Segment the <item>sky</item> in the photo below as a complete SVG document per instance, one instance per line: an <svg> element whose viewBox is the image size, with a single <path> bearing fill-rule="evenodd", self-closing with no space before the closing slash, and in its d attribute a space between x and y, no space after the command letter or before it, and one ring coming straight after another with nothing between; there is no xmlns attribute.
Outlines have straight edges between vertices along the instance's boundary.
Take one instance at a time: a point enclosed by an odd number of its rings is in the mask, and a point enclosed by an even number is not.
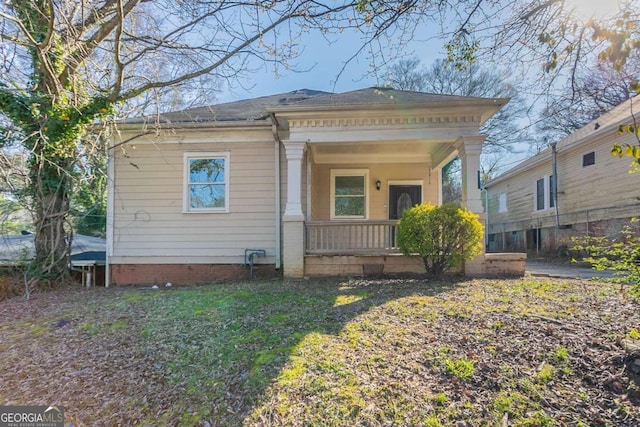
<svg viewBox="0 0 640 427"><path fill-rule="evenodd" d="M349 60L357 51L361 45L359 35L353 32L345 32L337 39L329 41L316 35L310 34L300 40L301 54L294 62L297 71L289 71L279 66L276 73L273 65L263 66L260 72L249 74L247 79L242 81L242 87L238 85L219 94L217 102L226 102L293 91L299 89L310 89L331 92L343 92L375 86L379 84L375 76L371 74L371 67L365 53L347 64ZM436 35L430 35L428 40L412 42L401 54L421 59L423 65L429 65L437 59L443 58L445 54L442 41L435 39Z"/></svg>

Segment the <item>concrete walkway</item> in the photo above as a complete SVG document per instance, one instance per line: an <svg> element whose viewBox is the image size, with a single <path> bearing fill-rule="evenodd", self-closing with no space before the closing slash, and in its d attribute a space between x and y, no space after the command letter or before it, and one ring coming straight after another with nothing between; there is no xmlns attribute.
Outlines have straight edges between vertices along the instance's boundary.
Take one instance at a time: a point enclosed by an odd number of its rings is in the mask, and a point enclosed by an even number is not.
<svg viewBox="0 0 640 427"><path fill-rule="evenodd" d="M596 277L601 278L609 278L613 276L613 271L596 271L582 265L562 264L558 264L541 261L527 260L526 262L525 273L534 276L570 278L588 279Z"/></svg>

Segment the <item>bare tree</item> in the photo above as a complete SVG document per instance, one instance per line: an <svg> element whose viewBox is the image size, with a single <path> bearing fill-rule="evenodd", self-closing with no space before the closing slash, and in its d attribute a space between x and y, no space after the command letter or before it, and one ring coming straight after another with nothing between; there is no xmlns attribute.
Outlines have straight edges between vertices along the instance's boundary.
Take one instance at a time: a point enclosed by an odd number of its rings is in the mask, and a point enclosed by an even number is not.
<svg viewBox="0 0 640 427"><path fill-rule="evenodd" d="M573 88L567 87L565 91L547 99L547 107L540 113L541 118L537 127L544 139L551 141L555 141L572 133L609 110L632 97L635 93L630 88L640 72L640 55L635 55L627 60L627 65L618 71L607 63L597 63L584 75L576 76L576 83Z"/></svg>
<svg viewBox="0 0 640 427"><path fill-rule="evenodd" d="M474 97L503 97L510 98L510 102L504 107L492 118L483 125L480 131L488 136L484 146L484 153L509 152L514 150L516 144L522 144L527 142L529 138L527 134L519 129L517 121L526 116L527 108L522 97L510 82L510 78L505 72L480 68L476 63L462 69L457 69L454 64L443 60L436 60L430 67L422 67L418 59L403 59L390 66L386 75L387 84L401 90L416 90L439 94L454 95Z"/></svg>

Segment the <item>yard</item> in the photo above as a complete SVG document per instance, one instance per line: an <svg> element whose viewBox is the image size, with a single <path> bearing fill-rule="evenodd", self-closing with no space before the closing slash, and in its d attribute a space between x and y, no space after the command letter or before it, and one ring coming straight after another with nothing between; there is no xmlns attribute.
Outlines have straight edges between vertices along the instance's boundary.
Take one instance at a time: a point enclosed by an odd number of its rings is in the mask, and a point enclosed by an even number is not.
<svg viewBox="0 0 640 427"><path fill-rule="evenodd" d="M378 280L333 280L231 282L201 287L81 289L34 295L30 302L18 299L0 302L0 404L62 404L65 408L65 421L76 426L147 425L258 426L284 425L343 426L636 426L640 415L640 383L629 348L640 343L640 307L626 300L619 286L595 282L551 279L467 280L436 283L410 278Z"/></svg>

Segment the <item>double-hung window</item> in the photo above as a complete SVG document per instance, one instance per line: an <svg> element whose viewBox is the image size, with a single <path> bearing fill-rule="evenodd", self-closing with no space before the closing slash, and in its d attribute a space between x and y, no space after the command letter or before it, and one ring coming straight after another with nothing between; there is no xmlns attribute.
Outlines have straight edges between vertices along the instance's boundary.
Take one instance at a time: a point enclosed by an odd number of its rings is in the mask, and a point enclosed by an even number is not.
<svg viewBox="0 0 640 427"><path fill-rule="evenodd" d="M355 170L331 170L331 219L366 219L368 215L368 171L364 169L359 169Z"/></svg>
<svg viewBox="0 0 640 427"><path fill-rule="evenodd" d="M184 168L185 172L184 185L184 212L229 212L229 152L221 153L184 153Z"/></svg>

